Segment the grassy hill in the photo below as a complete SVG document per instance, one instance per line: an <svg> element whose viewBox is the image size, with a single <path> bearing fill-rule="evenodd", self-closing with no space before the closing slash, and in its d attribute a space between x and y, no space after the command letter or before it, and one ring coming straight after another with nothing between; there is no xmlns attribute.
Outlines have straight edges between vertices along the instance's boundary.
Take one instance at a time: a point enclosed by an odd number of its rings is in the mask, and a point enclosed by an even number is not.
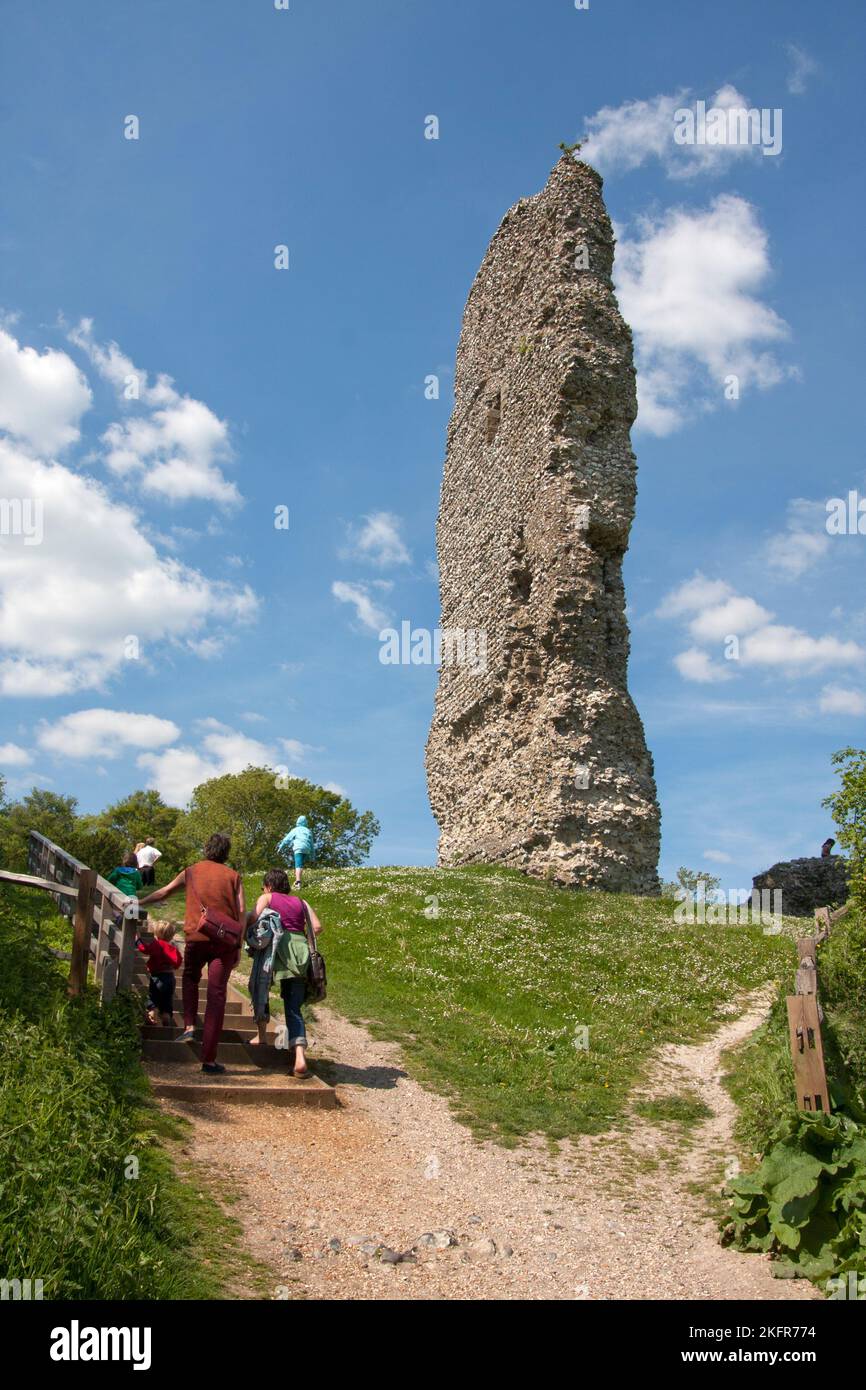
<svg viewBox="0 0 866 1390"><path fill-rule="evenodd" d="M325 925L322 945L329 971L329 1002L351 1020L364 1020L376 1035L399 1041L412 1074L451 1098L459 1116L481 1133L507 1141L534 1131L556 1138L606 1130L622 1115L629 1092L651 1052L664 1042L694 1040L714 1027L734 999L763 982L791 974L795 955L789 936L765 936L760 927L678 926L672 901L560 890L507 869L476 867L452 870L401 868L313 871L303 889ZM247 902L254 902L261 886L258 877L246 879ZM180 916L180 901L173 899L163 915Z"/></svg>

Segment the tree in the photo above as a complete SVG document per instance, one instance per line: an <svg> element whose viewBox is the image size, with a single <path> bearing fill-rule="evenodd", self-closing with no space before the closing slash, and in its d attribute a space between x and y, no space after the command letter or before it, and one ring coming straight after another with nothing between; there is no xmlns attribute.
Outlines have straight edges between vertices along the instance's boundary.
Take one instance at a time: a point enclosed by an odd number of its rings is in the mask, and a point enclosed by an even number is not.
<svg viewBox="0 0 866 1390"><path fill-rule="evenodd" d="M183 847L177 842L176 832L181 813L178 809L167 805L156 790L136 790L96 815L81 818L88 830L114 833L122 844L124 854L135 847L135 843L152 838L163 855L158 867L163 871L177 871L184 863Z"/></svg>
<svg viewBox="0 0 866 1390"><path fill-rule="evenodd" d="M280 862L275 847L301 814L307 817L316 845L316 864L334 867L344 867L362 864L380 827L372 811L359 813L346 798L302 779L280 777L273 769L249 767L244 771L211 779L194 789L188 810L179 817L175 837L186 859L194 858L210 835L220 831L232 837L231 861L241 873L267 868Z"/></svg>
<svg viewBox="0 0 866 1390"><path fill-rule="evenodd" d="M34 829L66 850L75 836L77 799L35 787L20 800L10 803L0 816L0 858L6 868L26 872L28 863L29 831Z"/></svg>
<svg viewBox="0 0 866 1390"><path fill-rule="evenodd" d="M682 866L677 870L676 881L663 884L662 889L663 896L675 896L683 890L692 897L698 894L703 884L703 896L708 899L710 894L720 887L721 879L704 871L694 871Z"/></svg>
<svg viewBox="0 0 866 1390"><path fill-rule="evenodd" d="M835 793L824 799L822 805L830 810L837 827L837 837L841 846L849 852L851 893L866 908L866 750L847 747L832 755L832 763L839 771L841 785Z"/></svg>

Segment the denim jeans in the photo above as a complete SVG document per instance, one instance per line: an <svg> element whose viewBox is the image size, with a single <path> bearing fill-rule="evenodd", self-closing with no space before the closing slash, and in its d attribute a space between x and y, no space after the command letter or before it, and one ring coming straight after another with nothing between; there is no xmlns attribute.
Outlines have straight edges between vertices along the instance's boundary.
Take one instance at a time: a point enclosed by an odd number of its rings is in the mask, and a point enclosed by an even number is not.
<svg viewBox="0 0 866 1390"><path fill-rule="evenodd" d="M175 983L175 975L167 971L151 974L149 984L149 1000L156 1010L162 1014L172 1014L173 1010Z"/></svg>
<svg viewBox="0 0 866 1390"><path fill-rule="evenodd" d="M281 993L285 1008L285 1020L288 1032L288 1046L308 1046L301 1009L305 997L306 983L305 978L286 978L280 982Z"/></svg>

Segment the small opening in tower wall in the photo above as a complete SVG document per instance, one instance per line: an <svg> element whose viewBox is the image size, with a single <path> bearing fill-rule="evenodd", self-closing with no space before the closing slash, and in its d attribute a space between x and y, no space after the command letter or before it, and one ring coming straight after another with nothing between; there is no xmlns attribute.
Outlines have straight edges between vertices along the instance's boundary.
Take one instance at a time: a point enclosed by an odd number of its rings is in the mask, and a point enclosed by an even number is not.
<svg viewBox="0 0 866 1390"><path fill-rule="evenodd" d="M486 418L486 444L491 444L495 439L499 429L501 414L501 393L498 392L488 398Z"/></svg>

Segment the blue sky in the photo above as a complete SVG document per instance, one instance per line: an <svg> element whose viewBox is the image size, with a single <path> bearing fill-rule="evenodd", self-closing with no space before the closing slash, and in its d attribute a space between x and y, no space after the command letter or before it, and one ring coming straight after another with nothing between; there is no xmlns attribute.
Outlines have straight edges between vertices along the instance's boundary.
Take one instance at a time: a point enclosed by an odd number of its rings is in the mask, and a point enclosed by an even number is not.
<svg viewBox="0 0 866 1390"><path fill-rule="evenodd" d="M587 134L619 240L616 282L639 349L638 509L625 571L633 638L630 682L655 759L663 821L662 870L715 865L727 886L744 886L774 859L815 851L831 828L819 800L833 788L832 750L863 742L866 713L865 535L827 536L826 499L866 488L862 442L862 7L672 3L460 0L292 0L286 12L266 0L62 0L1 5L0 496L44 498L44 539L0 535L0 751L12 792L47 784L94 810L143 783L179 802L196 780L264 757L346 793L383 822L373 862L433 863L437 831L427 805L423 762L436 670L378 662L382 618L433 629L438 619L434 532L456 345L465 298L488 242L509 205L541 188L563 141ZM782 152L674 145L672 112L700 101L782 110ZM427 375L440 376L440 399L424 398ZM725 660L724 637L738 636L739 660ZM739 400L723 398L727 375L739 377ZM289 247L289 270L275 269L275 246ZM439 140L423 138L428 115L439 117ZM277 506L289 507L288 530L273 526ZM124 137L127 116L139 118L138 140Z"/></svg>

